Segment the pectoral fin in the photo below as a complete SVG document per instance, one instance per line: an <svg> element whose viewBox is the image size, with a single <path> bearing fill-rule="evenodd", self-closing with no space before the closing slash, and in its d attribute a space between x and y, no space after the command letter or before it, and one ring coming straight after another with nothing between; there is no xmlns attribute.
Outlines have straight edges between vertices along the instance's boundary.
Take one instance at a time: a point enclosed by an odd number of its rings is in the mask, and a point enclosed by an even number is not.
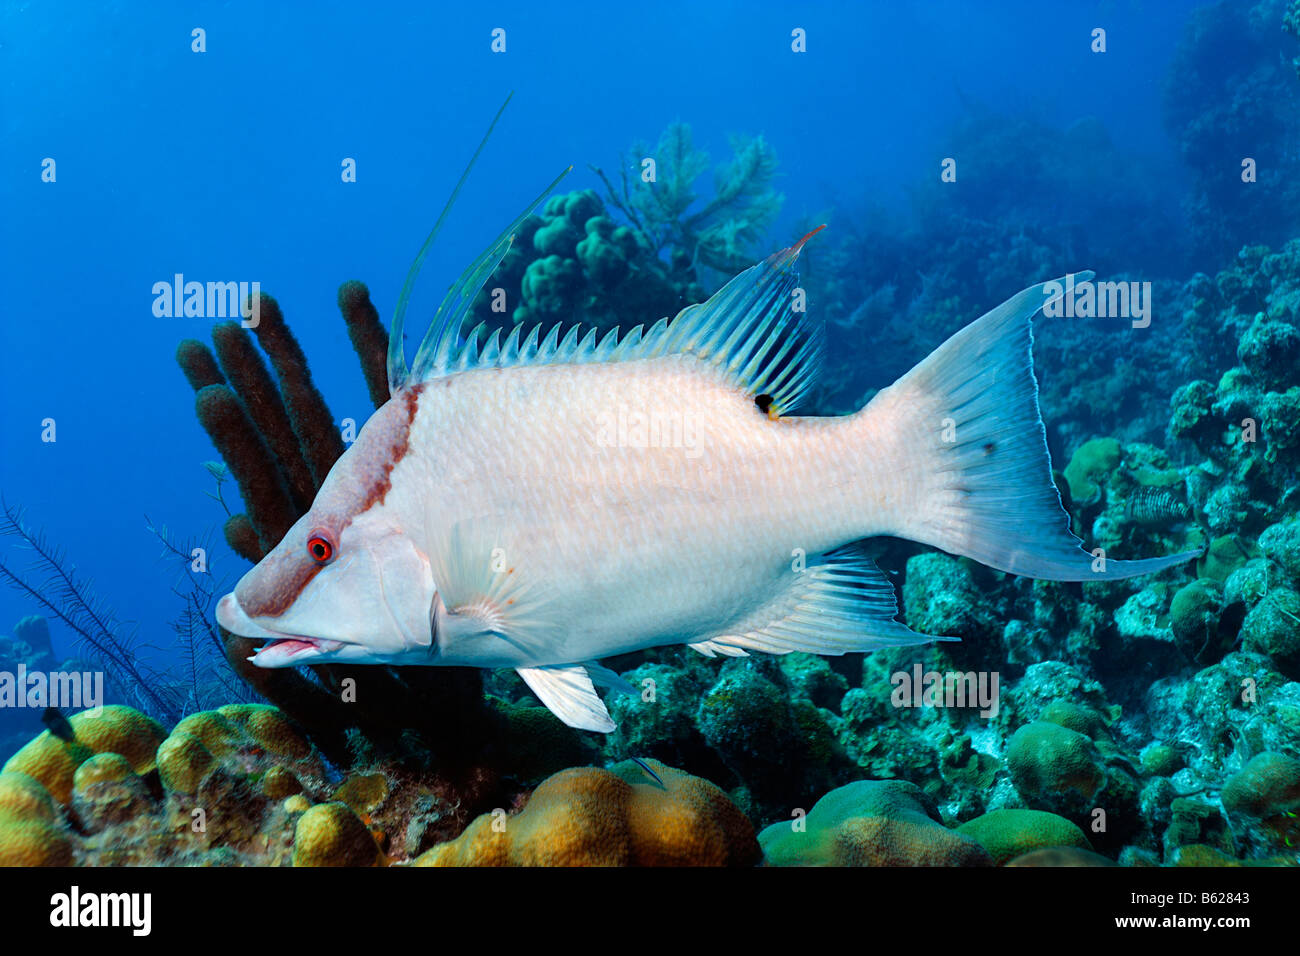
<svg viewBox="0 0 1300 956"><path fill-rule="evenodd" d="M518 673L546 707L567 725L580 729L609 733L616 726L596 690L587 668L580 664L516 669ZM613 672L600 667L602 679Z"/></svg>
<svg viewBox="0 0 1300 956"><path fill-rule="evenodd" d="M481 518L456 521L431 548L431 569L437 593L449 618L440 638L444 646L452 642L500 640L514 647L522 659L537 659L551 650L564 634L563 620L554 611L547 591L535 569L515 565L511 536L499 530L500 520Z"/></svg>

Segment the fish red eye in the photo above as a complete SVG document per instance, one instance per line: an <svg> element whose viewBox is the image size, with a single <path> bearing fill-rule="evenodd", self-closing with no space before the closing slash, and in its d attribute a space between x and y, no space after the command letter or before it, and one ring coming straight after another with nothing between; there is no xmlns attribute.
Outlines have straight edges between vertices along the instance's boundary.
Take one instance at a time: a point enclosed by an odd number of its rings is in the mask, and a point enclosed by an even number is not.
<svg viewBox="0 0 1300 956"><path fill-rule="evenodd" d="M314 532L309 538L307 544L308 554L316 561L323 564L331 560L334 555L334 546L330 538L322 532Z"/></svg>

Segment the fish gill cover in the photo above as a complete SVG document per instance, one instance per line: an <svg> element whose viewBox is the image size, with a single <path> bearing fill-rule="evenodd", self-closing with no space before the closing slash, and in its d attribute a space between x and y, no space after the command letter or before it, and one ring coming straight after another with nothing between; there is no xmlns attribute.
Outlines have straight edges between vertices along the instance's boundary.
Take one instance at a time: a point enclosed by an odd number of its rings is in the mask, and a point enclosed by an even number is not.
<svg viewBox="0 0 1300 956"><path fill-rule="evenodd" d="M7 321L0 568L8 633L0 648L0 865L1208 866L1300 863L1300 2L1260 1L1044 9L1032 4L808 7L668 4L665 18L577 5L500 5L488 19L440 10L195 8L183 24L156 6L62 22L42 6L6 8L4 204ZM436 219L398 342L387 331L411 259ZM537 190L571 164L564 184L527 209Z"/></svg>

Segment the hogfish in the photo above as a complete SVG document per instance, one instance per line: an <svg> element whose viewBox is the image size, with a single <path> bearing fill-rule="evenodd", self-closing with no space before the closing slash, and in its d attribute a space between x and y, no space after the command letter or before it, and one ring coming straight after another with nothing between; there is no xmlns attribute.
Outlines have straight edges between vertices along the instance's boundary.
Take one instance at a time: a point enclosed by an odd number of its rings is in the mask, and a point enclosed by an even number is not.
<svg viewBox="0 0 1300 956"><path fill-rule="evenodd" d="M608 733L615 726L595 686L628 687L598 659L656 646L684 644L709 657L802 651L829 656L955 638L920 634L899 623L893 585L860 548L862 539L885 534L917 541L1013 574L1058 581L1113 579L1158 571L1200 553L1123 561L1083 550L1053 483L1031 356L1031 318L1060 294L1065 280L1030 286L964 328L854 414L837 417L792 416L814 382L823 350L820 329L803 310L796 263L808 236L734 277L707 301L626 333L516 327L505 336L463 329L472 303L508 247L518 220L452 286L408 368L398 308L387 358L391 399L375 412L323 483L309 511L218 605L217 620L229 632L267 641L251 659L264 668L324 663L514 668L544 704L569 726Z"/></svg>

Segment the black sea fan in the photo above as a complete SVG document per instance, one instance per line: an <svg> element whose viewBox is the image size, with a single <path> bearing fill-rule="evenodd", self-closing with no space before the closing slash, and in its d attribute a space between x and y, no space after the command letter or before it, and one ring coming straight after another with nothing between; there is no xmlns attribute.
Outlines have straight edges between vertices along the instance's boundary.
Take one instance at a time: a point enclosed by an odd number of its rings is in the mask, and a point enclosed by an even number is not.
<svg viewBox="0 0 1300 956"><path fill-rule="evenodd" d="M20 570L5 561L0 561L0 578L38 604L46 614L63 622L75 633L82 653L103 670L108 684L126 702L169 724L178 720L182 713L182 704L167 680L141 659L135 634L115 618L114 614L94 592L91 583L80 575L61 549L51 543L42 532L29 529L24 523L22 510L0 500L0 535L15 540L15 549L28 551L32 556L27 568Z"/></svg>

